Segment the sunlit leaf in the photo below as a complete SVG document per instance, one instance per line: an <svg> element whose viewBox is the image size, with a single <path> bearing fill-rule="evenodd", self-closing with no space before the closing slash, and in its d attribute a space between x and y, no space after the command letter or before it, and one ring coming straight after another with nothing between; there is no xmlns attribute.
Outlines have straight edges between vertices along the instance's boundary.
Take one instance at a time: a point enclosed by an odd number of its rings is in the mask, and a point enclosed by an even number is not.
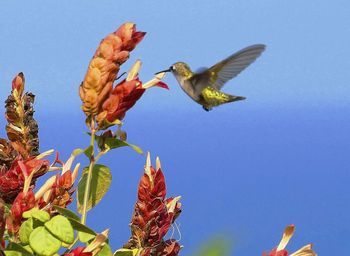
<svg viewBox="0 0 350 256"><path fill-rule="evenodd" d="M113 256L113 253L109 245L106 243L102 248L100 252L96 255L101 256Z"/></svg>
<svg viewBox="0 0 350 256"><path fill-rule="evenodd" d="M85 150L80 148L77 148L73 150L72 155L77 156L83 153L84 153Z"/></svg>
<svg viewBox="0 0 350 256"><path fill-rule="evenodd" d="M27 251L24 247L18 244L14 243L10 243L7 247L5 251L4 251L6 256L31 256L32 254Z"/></svg>
<svg viewBox="0 0 350 256"><path fill-rule="evenodd" d="M106 193L110 187L112 178L111 173L108 167L103 165L95 165L92 171L92 177L91 181L90 194L88 198L87 210L89 210L98 204ZM82 214L84 197L85 188L87 181L88 172L88 168L85 168L82 176L79 182L78 186L77 197L78 211Z"/></svg>
<svg viewBox="0 0 350 256"><path fill-rule="evenodd" d="M78 221L80 221L80 220L79 216L72 211L66 208L61 207L57 206L53 206L57 212L58 212L62 215L66 217L74 219Z"/></svg>
<svg viewBox="0 0 350 256"><path fill-rule="evenodd" d="M58 215L54 217L49 221L45 223L45 227L57 238L61 241L68 244L72 243L74 240L74 232L73 228L71 224L67 218L61 215Z"/></svg>
<svg viewBox="0 0 350 256"><path fill-rule="evenodd" d="M74 219L68 218L74 230L78 231L78 237L81 242L86 243L91 240L95 238L97 234L95 234L97 233L85 225L81 223L80 222L80 221Z"/></svg>
<svg viewBox="0 0 350 256"><path fill-rule="evenodd" d="M92 156L93 152L93 148L91 145L85 149L84 150L84 154L89 158Z"/></svg>
<svg viewBox="0 0 350 256"><path fill-rule="evenodd" d="M46 221L50 220L50 216L49 213L43 210L39 210L38 208L32 208L31 210L27 211L22 214L23 218L31 218L31 217L36 219L42 222L46 222Z"/></svg>
<svg viewBox="0 0 350 256"><path fill-rule="evenodd" d="M139 250L137 249L129 249L121 248L123 249L118 249L118 250L114 252L114 256L135 256L137 255Z"/></svg>
<svg viewBox="0 0 350 256"><path fill-rule="evenodd" d="M126 146L131 148L135 151L140 154L143 154L143 150L139 147L135 145L131 144L117 138L113 137L108 137L96 136L96 140L99 147L104 149L107 150L113 149L121 147L126 147Z"/></svg>
<svg viewBox="0 0 350 256"><path fill-rule="evenodd" d="M22 244L28 244L29 242L29 237L31 233L33 230L33 220L34 219L30 218L23 222L19 230L19 234L20 240Z"/></svg>
<svg viewBox="0 0 350 256"><path fill-rule="evenodd" d="M61 241L55 238L46 228L42 226L37 228L33 230L31 234L30 233L29 243L34 252L40 255L46 256L50 256L54 254L59 250L61 245Z"/></svg>

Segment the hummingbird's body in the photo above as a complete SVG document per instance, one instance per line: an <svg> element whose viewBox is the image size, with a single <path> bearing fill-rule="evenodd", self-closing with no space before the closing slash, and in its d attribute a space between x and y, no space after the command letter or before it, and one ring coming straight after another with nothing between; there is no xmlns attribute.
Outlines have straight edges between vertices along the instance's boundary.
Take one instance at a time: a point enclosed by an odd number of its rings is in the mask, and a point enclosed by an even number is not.
<svg viewBox="0 0 350 256"><path fill-rule="evenodd" d="M266 47L263 45L254 45L243 49L240 51L232 55L208 69L197 73L192 72L189 66L183 62L178 62L172 65L169 69L161 72L172 72L177 80L179 84L186 94L199 104L203 106L204 109L208 111L217 106L227 103L246 99L244 97L231 95L220 91L220 90L226 82L239 74L239 73L258 58Z"/></svg>

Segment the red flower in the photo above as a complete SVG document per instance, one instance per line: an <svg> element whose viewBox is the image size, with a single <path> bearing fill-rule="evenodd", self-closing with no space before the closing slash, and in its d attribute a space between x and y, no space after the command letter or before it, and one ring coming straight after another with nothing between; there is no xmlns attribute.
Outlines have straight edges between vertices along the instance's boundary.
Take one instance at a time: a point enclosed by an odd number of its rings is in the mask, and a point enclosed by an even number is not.
<svg viewBox="0 0 350 256"><path fill-rule="evenodd" d="M78 247L76 248L70 252L63 255L66 256L91 256L93 255L92 252L83 252L86 247Z"/></svg>
<svg viewBox="0 0 350 256"><path fill-rule="evenodd" d="M46 204L56 205L64 208L68 205L73 201L72 196L72 195L74 191L72 187L74 183L72 176L72 172L69 170L62 175L57 175L54 183L48 193L48 197L46 200Z"/></svg>
<svg viewBox="0 0 350 256"><path fill-rule="evenodd" d="M145 34L144 32L137 32L135 24L131 23L124 23L119 29L102 40L93 57L90 63L86 74L84 80L81 85L79 94L83 102L82 109L88 117L99 115L101 111L101 107L112 91L114 81L116 80L120 66L129 58L130 51L134 49L138 43L142 40Z"/></svg>
<svg viewBox="0 0 350 256"><path fill-rule="evenodd" d="M114 122L117 119L122 120L126 113L126 111L130 109L143 94L146 90L141 87L142 83L137 79L129 81L124 80L115 87L109 96L107 100L103 103L102 108L106 113L106 120L110 123Z"/></svg>
<svg viewBox="0 0 350 256"><path fill-rule="evenodd" d="M140 99L144 92L149 88L155 86L168 89L167 85L161 81L165 74L164 73L158 74L151 80L144 84L139 80L138 75L141 65L141 61L138 60L133 66L128 73L128 77L116 85L102 105L102 112L97 116L97 120L99 124L100 129L105 129L117 120L122 120L129 109L134 106L136 102Z"/></svg>
<svg viewBox="0 0 350 256"><path fill-rule="evenodd" d="M23 192L19 193L15 200L14 201L11 207L10 213L11 213L7 218L6 223L7 221L7 226L10 233L17 233L21 224L22 219L22 215L24 212L29 210L35 207L35 198L34 194L32 190L29 190L29 191L25 193Z"/></svg>
<svg viewBox="0 0 350 256"><path fill-rule="evenodd" d="M142 250L141 256L152 255L177 255L180 249L180 245L174 240L163 241L163 239L172 224L180 213L181 209L181 205L179 202L180 197L165 199L166 191L165 179L162 171L161 170L159 158L157 161L156 169L150 166L150 158L148 154L147 162L144 174L140 181L138 191L138 201L136 202L134 212L131 223L131 228L132 236L125 247L131 249L137 248Z"/></svg>
<svg viewBox="0 0 350 256"><path fill-rule="evenodd" d="M117 36L122 39L122 48L123 50L132 51L136 46L144 37L146 33L147 32L144 32L136 31L136 25L132 23L124 23L114 34Z"/></svg>
<svg viewBox="0 0 350 256"><path fill-rule="evenodd" d="M285 228L283 235L283 236L278 246L268 253L266 253L266 252L261 255L266 256L289 256L317 256L317 254L313 251L312 246L312 244L308 244L297 251L289 255L287 250L285 250L285 248L292 237L294 233L295 227L294 225L290 225Z"/></svg>
<svg viewBox="0 0 350 256"><path fill-rule="evenodd" d="M22 159L19 155L14 161L8 171L6 167L2 167L0 171L0 195L3 200L7 203L11 203L18 194L23 189L24 183L26 178L30 176L32 172L34 172L31 184L35 183L36 178L43 175L47 172L50 163L46 160L36 159L34 156L24 161Z"/></svg>

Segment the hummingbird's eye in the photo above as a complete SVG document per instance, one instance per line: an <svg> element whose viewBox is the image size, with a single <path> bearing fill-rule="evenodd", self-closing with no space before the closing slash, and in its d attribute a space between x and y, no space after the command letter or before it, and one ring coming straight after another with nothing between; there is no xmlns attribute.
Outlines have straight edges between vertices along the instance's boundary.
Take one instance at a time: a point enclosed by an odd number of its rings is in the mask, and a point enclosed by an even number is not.
<svg viewBox="0 0 350 256"><path fill-rule="evenodd" d="M175 70L175 66L171 66L170 69L171 71Z"/></svg>

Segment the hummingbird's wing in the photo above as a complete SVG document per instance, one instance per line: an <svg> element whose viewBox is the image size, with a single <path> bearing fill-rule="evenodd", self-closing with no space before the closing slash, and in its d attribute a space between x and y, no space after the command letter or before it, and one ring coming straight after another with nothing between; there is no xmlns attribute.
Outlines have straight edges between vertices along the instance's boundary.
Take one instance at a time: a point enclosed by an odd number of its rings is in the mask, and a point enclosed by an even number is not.
<svg viewBox="0 0 350 256"><path fill-rule="evenodd" d="M194 74L191 80L193 81L192 84L198 86L203 86L203 88L196 88L195 87L196 91L200 91L206 87L206 86L210 86L218 90L220 90L226 82L236 76L247 67L257 59L265 49L265 45L257 44L245 48L237 52L206 70L199 73Z"/></svg>

